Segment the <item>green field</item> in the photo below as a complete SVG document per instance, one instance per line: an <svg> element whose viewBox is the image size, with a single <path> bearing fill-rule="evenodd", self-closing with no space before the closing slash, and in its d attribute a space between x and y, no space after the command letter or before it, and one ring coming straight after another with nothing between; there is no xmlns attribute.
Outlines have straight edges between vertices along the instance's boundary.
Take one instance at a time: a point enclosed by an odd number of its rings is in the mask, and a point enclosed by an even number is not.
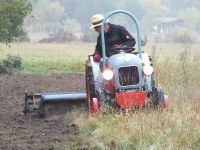
<svg viewBox="0 0 200 150"><path fill-rule="evenodd" d="M23 68L22 73L29 74L45 74L49 73L70 72L74 72L83 73L84 71L84 63L90 53L92 55L95 44L79 43L75 43L71 42L73 43L63 44L47 44L27 43L13 44L12 43L10 47L4 44L0 44L0 58L3 59L9 54L15 55L19 55L22 59L22 66Z"/></svg>
<svg viewBox="0 0 200 150"><path fill-rule="evenodd" d="M66 145L66 149L108 149L127 150L131 149L162 150L199 150L200 146L200 79L200 60L200 44L172 44L149 44L143 48L146 51L152 56L154 64L154 69L156 81L161 85L169 97L170 103L170 107L168 112L164 112L156 110L148 110L136 112L131 112L127 114L108 108L102 108L98 114L92 115L85 113L80 109L76 109L73 111L66 114L66 122L71 121L78 125L80 128L80 136L75 139L70 145ZM95 44L93 43L77 43L55 44L31 44L26 43L22 44L11 44L10 48L4 44L0 44L0 55L1 59L5 58L7 54L17 54L23 59L23 69L20 73L33 74L41 74L67 72L71 72L84 73L84 64L88 54L92 54Z"/></svg>
<svg viewBox="0 0 200 150"><path fill-rule="evenodd" d="M84 68L85 60L87 59L88 55L94 53L95 43L86 43L78 42L80 43L71 42L64 44L58 44L52 43L48 44L28 43L14 43L9 46L4 44L0 44L0 59L5 59L8 54L19 55L22 59L22 66L23 68L22 73L29 74L45 74L55 72L73 72L84 73ZM199 45L195 44L191 45L187 44L184 45L180 44L149 44L142 49L149 53L157 61L163 63L169 57L171 61L175 61L179 56L179 54L185 51L189 51L190 55L194 52L198 52L200 48L199 49Z"/></svg>

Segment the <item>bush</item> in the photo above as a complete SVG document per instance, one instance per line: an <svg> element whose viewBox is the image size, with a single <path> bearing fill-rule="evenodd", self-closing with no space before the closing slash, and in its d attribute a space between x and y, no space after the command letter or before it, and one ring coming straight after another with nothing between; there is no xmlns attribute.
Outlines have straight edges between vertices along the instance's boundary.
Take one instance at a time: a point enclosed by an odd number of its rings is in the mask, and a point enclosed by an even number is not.
<svg viewBox="0 0 200 150"><path fill-rule="evenodd" d="M24 33L24 34L14 40L14 42L30 42L30 38L27 33Z"/></svg>
<svg viewBox="0 0 200 150"><path fill-rule="evenodd" d="M42 39L38 42L43 43L58 42L63 42L72 41L76 40L76 38L74 34L65 32L58 32L50 34L48 38L47 38Z"/></svg>
<svg viewBox="0 0 200 150"><path fill-rule="evenodd" d="M4 63L0 62L0 73L6 73L6 69L3 64Z"/></svg>
<svg viewBox="0 0 200 150"><path fill-rule="evenodd" d="M5 59L0 62L0 73L7 73L9 74L13 72L14 71L20 70L22 68L21 66L22 64L21 57L17 55L18 56L14 55L8 54L6 59Z"/></svg>

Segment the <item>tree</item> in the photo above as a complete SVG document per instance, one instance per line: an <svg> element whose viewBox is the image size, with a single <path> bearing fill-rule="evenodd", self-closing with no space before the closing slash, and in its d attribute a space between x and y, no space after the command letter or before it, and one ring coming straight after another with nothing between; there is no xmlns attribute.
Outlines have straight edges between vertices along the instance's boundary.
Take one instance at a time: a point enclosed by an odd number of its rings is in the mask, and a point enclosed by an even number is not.
<svg viewBox="0 0 200 150"><path fill-rule="evenodd" d="M65 12L65 7L62 5L61 5L59 1L47 0L39 0L41 1L37 1L33 6L33 10L30 16L28 16L25 20L26 27L34 27L33 30L33 31L38 32L56 32L61 31L63 30L64 22L67 16L67 15Z"/></svg>
<svg viewBox="0 0 200 150"><path fill-rule="evenodd" d="M69 17L69 18L73 18L77 20L82 26L82 30L84 31L89 29L90 25L90 20L91 16L97 13L107 14L109 12L116 9L115 7L116 5L115 0L100 0L102 1L96 0L86 0L82 1L78 0L60 0L61 4L67 9L65 9L66 13Z"/></svg>
<svg viewBox="0 0 200 150"><path fill-rule="evenodd" d="M9 43L16 39L21 37L25 35L25 33L22 28L23 22L23 20L31 10L31 4L30 0L1 0L0 3L0 42L4 42Z"/></svg>

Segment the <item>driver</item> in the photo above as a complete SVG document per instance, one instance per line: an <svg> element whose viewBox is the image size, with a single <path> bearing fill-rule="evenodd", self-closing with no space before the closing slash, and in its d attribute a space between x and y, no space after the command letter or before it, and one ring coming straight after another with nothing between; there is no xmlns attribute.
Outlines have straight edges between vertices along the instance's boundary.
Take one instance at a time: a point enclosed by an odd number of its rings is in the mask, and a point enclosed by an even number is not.
<svg viewBox="0 0 200 150"><path fill-rule="evenodd" d="M110 57L112 54L112 50L113 52L115 48L119 48L124 46L133 47L135 47L134 46L136 42L134 38L132 36L123 26L112 24L110 23L109 19L107 19L104 28L105 46L106 52L106 57ZM100 59L102 56L101 35L100 37L101 29L101 27L104 17L102 14L97 14L91 17L91 19L92 27L91 25L90 29L94 28L96 32L100 33L99 34L97 38L97 42L94 54L94 61L100 61Z"/></svg>

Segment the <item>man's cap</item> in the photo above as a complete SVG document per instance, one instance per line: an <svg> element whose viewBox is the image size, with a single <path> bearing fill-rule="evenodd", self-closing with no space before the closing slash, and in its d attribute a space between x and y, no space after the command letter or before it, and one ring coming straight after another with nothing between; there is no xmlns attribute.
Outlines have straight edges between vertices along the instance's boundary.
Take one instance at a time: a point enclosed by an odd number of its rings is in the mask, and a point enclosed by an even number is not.
<svg viewBox="0 0 200 150"><path fill-rule="evenodd" d="M91 29L98 26L101 26L104 18L105 17L101 14L95 14L95 15L91 17L91 22L92 24L90 28ZM107 19L106 22L109 22L109 19Z"/></svg>

